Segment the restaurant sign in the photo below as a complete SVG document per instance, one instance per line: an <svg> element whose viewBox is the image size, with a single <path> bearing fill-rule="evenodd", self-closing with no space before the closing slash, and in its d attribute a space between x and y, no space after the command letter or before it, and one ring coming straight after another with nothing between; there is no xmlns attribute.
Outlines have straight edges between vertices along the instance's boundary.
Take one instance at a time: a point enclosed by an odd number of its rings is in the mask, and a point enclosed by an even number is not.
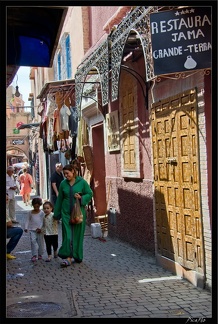
<svg viewBox="0 0 218 324"><path fill-rule="evenodd" d="M185 8L151 14L150 19L151 40L152 46L152 53L154 68L154 74L157 75L201 69L207 68L211 68L212 47L211 40L211 7L188 7Z"/></svg>

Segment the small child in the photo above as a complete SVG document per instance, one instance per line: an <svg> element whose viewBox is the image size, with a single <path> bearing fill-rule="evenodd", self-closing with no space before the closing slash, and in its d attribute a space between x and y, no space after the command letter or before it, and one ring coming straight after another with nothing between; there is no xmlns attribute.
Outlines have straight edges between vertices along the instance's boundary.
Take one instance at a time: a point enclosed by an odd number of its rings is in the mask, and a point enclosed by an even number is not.
<svg viewBox="0 0 218 324"><path fill-rule="evenodd" d="M33 198L32 202L33 210L29 211L27 215L27 218L25 223L25 227L24 231L27 232L29 231L31 244L32 256L31 261L34 262L37 260L37 256L38 256L38 260L42 260L42 255L44 252L44 247L43 230L42 232L43 225L44 213L41 209L40 211L40 207L42 204L42 199L38 197L39 198Z"/></svg>
<svg viewBox="0 0 218 324"><path fill-rule="evenodd" d="M48 257L45 262L50 262L52 258L51 249L52 246L53 248L54 254L54 258L58 258L57 248L58 250L58 221L53 218L53 206L51 202L50 201L46 201L43 205L43 209L45 216L43 222L44 237L46 245L46 249L48 256Z"/></svg>

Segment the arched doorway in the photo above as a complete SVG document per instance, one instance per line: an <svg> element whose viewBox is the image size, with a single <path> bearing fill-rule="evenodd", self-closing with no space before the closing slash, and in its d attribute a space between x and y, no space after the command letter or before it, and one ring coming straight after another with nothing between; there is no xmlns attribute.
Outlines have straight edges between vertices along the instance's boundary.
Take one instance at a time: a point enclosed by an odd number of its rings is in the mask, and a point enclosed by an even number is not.
<svg viewBox="0 0 218 324"><path fill-rule="evenodd" d="M12 165L16 163L19 163L28 162L29 159L26 154L23 150L15 146L7 147L6 152L6 165Z"/></svg>

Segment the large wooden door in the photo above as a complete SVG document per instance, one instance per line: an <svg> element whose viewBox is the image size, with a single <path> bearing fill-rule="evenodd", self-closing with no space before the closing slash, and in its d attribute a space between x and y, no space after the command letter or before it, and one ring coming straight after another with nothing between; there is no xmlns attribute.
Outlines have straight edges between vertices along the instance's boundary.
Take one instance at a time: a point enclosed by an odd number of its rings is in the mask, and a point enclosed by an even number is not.
<svg viewBox="0 0 218 324"><path fill-rule="evenodd" d="M156 213L157 245L158 253L178 263L187 268L203 273L204 262L200 194L198 144L197 100L196 90L192 89L176 96L165 99L152 105L152 133L154 172L155 199Z"/></svg>

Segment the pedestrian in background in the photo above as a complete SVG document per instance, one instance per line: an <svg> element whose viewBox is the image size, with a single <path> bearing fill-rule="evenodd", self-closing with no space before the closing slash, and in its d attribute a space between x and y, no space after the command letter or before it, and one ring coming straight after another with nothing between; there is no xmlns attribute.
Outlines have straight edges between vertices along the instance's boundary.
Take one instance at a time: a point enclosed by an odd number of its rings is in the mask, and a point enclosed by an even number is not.
<svg viewBox="0 0 218 324"><path fill-rule="evenodd" d="M52 248L53 246L54 258L58 258L57 248L58 250L58 221L53 218L53 205L50 201L46 201L43 205L43 209L45 216L43 220L43 229L45 242L46 246L46 250L48 255L48 257L45 262L50 262L52 258Z"/></svg>
<svg viewBox="0 0 218 324"><path fill-rule="evenodd" d="M14 167L14 171L13 176L15 180L17 188L15 192L15 194L19 194L20 190L20 184L18 178L19 180L18 171L19 171L17 167Z"/></svg>
<svg viewBox="0 0 218 324"><path fill-rule="evenodd" d="M58 196L59 188L60 184L64 178L62 171L63 171L63 167L61 163L56 163L55 166L55 170L53 174L51 176L51 180L50 178L51 184L51 201L54 206L55 204Z"/></svg>
<svg viewBox="0 0 218 324"><path fill-rule="evenodd" d="M86 210L85 208L91 199L93 195L93 193L88 183L82 177L77 175L77 172L75 168L72 164L67 164L69 165L64 166L63 171L65 179L61 183L59 188L59 192L56 203L54 209L54 218L59 220L62 216L62 244L58 252L58 256L63 259L61 266L66 267L72 264L72 261L79 263L83 261L83 246L84 236L86 224ZM80 201L81 209L83 215L83 219L82 223L73 225L70 224L70 214L72 210L77 197Z"/></svg>
<svg viewBox="0 0 218 324"><path fill-rule="evenodd" d="M38 197L34 198L33 198L32 202L33 210L29 211L27 215L27 218L25 223L25 227L24 231L30 233L30 237L32 256L31 261L34 262L36 261L38 256L38 260L42 260L42 255L44 252L44 239L43 230L42 232L43 225L44 213L40 208L42 205L42 199Z"/></svg>
<svg viewBox="0 0 218 324"><path fill-rule="evenodd" d="M26 162L24 162L20 170L17 172L19 184L20 182L20 177L23 173L23 169L27 169L27 173L31 173L29 171L29 164ZM21 190L21 186L20 184L20 188Z"/></svg>
<svg viewBox="0 0 218 324"><path fill-rule="evenodd" d="M7 239L10 239L7 244L6 247L6 255L7 259L12 260L17 258L10 253L14 250L18 243L23 233L23 229L22 228L17 226L15 228L9 216L9 208L8 210L9 198L7 193L6 195L6 231L7 229L6 235Z"/></svg>
<svg viewBox="0 0 218 324"><path fill-rule="evenodd" d="M18 176L21 176L19 175L23 174L23 169L26 168L28 173L30 173L29 170L29 164L26 162L24 162L21 168L18 172Z"/></svg>
<svg viewBox="0 0 218 324"><path fill-rule="evenodd" d="M16 184L17 189L16 187L15 194L18 195L19 195L20 191L20 184L18 180L18 176L16 171L14 170L13 176Z"/></svg>
<svg viewBox="0 0 218 324"><path fill-rule="evenodd" d="M6 178L6 191L8 194L9 201L8 204L9 216L13 224L14 223L19 223L16 221L15 206L15 193L17 189L16 182L13 175L14 171L14 170L13 166L9 166L7 167Z"/></svg>
<svg viewBox="0 0 218 324"><path fill-rule="evenodd" d="M19 179L20 179L21 188L20 191L20 195L22 195L23 201L26 205L27 207L30 203L30 196L32 189L33 180L32 176L28 173L27 172L27 168L24 168L23 170L23 174L21 174Z"/></svg>

